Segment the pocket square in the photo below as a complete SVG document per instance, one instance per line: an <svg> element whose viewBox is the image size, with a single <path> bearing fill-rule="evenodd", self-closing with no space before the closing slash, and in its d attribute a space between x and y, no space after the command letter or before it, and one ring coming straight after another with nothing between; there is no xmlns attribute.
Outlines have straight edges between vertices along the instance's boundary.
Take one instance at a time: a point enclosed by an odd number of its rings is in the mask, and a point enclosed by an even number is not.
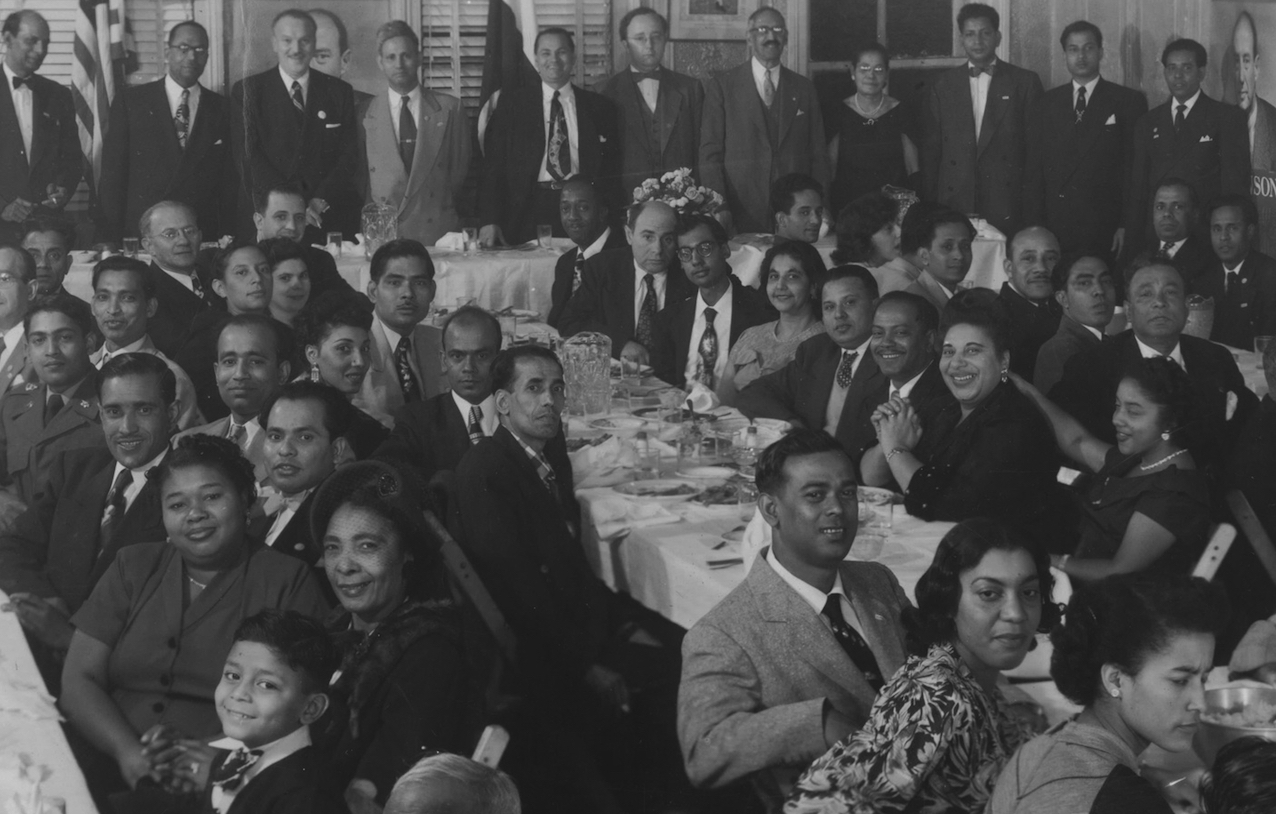
<svg viewBox="0 0 1276 814"><path fill-rule="evenodd" d="M800 109L796 112L795 116L800 116L805 115L805 111L806 110Z"/></svg>
<svg viewBox="0 0 1276 814"><path fill-rule="evenodd" d="M341 123L328 123L324 125L326 129L332 129L342 127Z"/></svg>
<svg viewBox="0 0 1276 814"><path fill-rule="evenodd" d="M1000 98L1003 100L1009 100L1011 97L1009 95L1005 95Z"/></svg>
<svg viewBox="0 0 1276 814"><path fill-rule="evenodd" d="M218 140L214 142L214 146L221 145L223 142L223 140L219 139Z"/></svg>
<svg viewBox="0 0 1276 814"><path fill-rule="evenodd" d="M1112 125L1116 124L1115 114L1111 114L1105 123L1105 125Z"/></svg>
<svg viewBox="0 0 1276 814"><path fill-rule="evenodd" d="M1212 137L1208 134L1202 136L1199 143L1205 143L1213 141Z"/></svg>

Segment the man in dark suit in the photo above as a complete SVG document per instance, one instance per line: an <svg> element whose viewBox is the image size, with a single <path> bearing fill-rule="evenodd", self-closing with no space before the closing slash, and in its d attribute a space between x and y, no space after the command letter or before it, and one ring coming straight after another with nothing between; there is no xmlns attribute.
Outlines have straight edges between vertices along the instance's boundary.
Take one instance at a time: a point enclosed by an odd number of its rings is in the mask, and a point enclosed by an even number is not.
<svg viewBox="0 0 1276 814"><path fill-rule="evenodd" d="M63 284L72 263L71 249L74 243L74 226L67 220L61 217L35 217L24 222L20 227L22 248L26 250L35 261L39 296L48 296L60 293L67 294Z"/></svg>
<svg viewBox="0 0 1276 814"><path fill-rule="evenodd" d="M1168 44L1161 55L1165 78L1171 98L1142 117L1135 127L1133 159L1129 171L1129 188L1125 197L1125 216L1127 251L1136 251L1147 243L1146 214L1155 192L1168 177L1181 178L1190 185L1199 199L1208 201L1224 193L1247 194L1250 184L1250 154L1245 115L1240 109L1208 97L1201 90L1207 59L1206 49L1193 39L1179 39Z"/></svg>
<svg viewBox="0 0 1276 814"><path fill-rule="evenodd" d="M711 390L715 389L726 371L731 348L744 330L774 319L776 315L765 295L741 282L732 274L728 259L731 250L725 229L712 217L700 215L680 218L678 226L678 254L682 270L696 289L694 294L678 302L670 302L657 316L651 362L655 377L687 389L697 381Z"/></svg>
<svg viewBox="0 0 1276 814"><path fill-rule="evenodd" d="M1238 428L1242 427L1257 404L1257 397L1248 389L1234 359L1226 349L1203 339L1181 334L1187 318L1185 286L1176 268L1163 262L1156 262L1133 271L1127 286L1127 310L1132 328L1091 350L1075 355L1065 365L1062 379L1051 391L1048 397L1082 423L1091 434L1109 443L1116 443L1111 414L1117 388L1126 368L1144 358L1166 356L1180 365L1191 380L1199 427L1189 434L1189 446L1199 465L1224 460L1237 440Z"/></svg>
<svg viewBox="0 0 1276 814"><path fill-rule="evenodd" d="M1026 223L1044 223L1056 236L1064 253L1087 252L1113 261L1120 256L1125 237L1122 224L1125 177L1132 156L1134 125L1148 110L1145 94L1102 79L1100 69L1104 54L1102 32L1090 21L1080 20L1067 25L1060 38L1071 81L1047 92L1031 106L1028 119L1027 162L1024 184L1024 209Z"/></svg>
<svg viewBox="0 0 1276 814"><path fill-rule="evenodd" d="M537 236L536 225L553 225L556 236L565 236L558 215L559 195L563 182L579 174L595 180L608 206L620 206L624 199L619 190L620 153L616 109L611 100L570 83L577 55L571 33L559 27L539 31L535 46L537 69L541 81L536 87L502 95L486 130L486 152L478 198L481 243L485 246L522 243Z"/></svg>
<svg viewBox="0 0 1276 814"><path fill-rule="evenodd" d="M1189 288L1215 260L1210 244L1197 227L1200 209L1199 200L1194 189L1184 180L1172 177L1162 182L1155 193L1151 209L1151 221L1155 242L1137 254L1129 264L1130 268L1142 266L1154 261L1167 261L1179 271Z"/></svg>
<svg viewBox="0 0 1276 814"><path fill-rule="evenodd" d="M813 244L818 241L825 214L823 191L819 183L809 176L799 173L791 173L776 180L771 189L769 198L773 221L773 229L777 240L795 240Z"/></svg>
<svg viewBox="0 0 1276 814"><path fill-rule="evenodd" d="M610 337L613 357L644 365L650 363L655 340L656 316L660 310L691 295L694 287L678 269L675 252L677 215L669 206L659 201L630 205L625 231L630 248L602 252L586 261L581 286L564 309L559 331L565 337L584 331L602 332Z"/></svg>
<svg viewBox="0 0 1276 814"><path fill-rule="evenodd" d="M18 10L6 18L1 30L6 51L0 78L4 90L0 94L0 241L17 242L17 225L41 210L46 214L61 211L70 200L82 176L83 158L70 90L59 84L36 74L46 57L50 38L49 25L36 11Z"/></svg>
<svg viewBox="0 0 1276 814"><path fill-rule="evenodd" d="M199 81L207 64L209 43L206 29L195 21L186 21L173 26L164 49L167 71L163 80L124 88L112 104L109 127L103 147L102 172L97 199L99 234L103 239L117 241L127 236L137 236L140 215L150 206L164 199L184 202L195 210L202 233L214 238L236 232L237 174L232 154L231 113L227 98L202 86Z"/></svg>
<svg viewBox="0 0 1276 814"><path fill-rule="evenodd" d="M774 228L768 209L770 185L781 176L796 172L811 176L822 185L828 183L830 172L820 106L810 80L780 65L781 56L789 38L784 16L774 8L762 7L749 16L747 40L751 56L747 63L717 74L707 81L699 157L702 183L724 195L728 229L740 232L766 233Z"/></svg>
<svg viewBox="0 0 1276 814"><path fill-rule="evenodd" d="M575 246L561 255L556 263L551 295L552 307L546 322L552 327L559 328L567 303L578 290L583 280L585 261L606 250L626 248L625 234L621 226L610 226L610 210L602 200L594 184L587 179L577 178L565 182L561 191L559 212L563 228Z"/></svg>
<svg viewBox="0 0 1276 814"><path fill-rule="evenodd" d="M1030 107L1044 91L1037 74L997 59L996 50L1001 41L999 12L985 4L965 4L958 15L957 22L968 63L942 72L927 91L927 126L920 150L924 183L923 198L941 203L963 213L977 213L1009 236L1022 221L1022 188L1026 159Z"/></svg>
<svg viewBox="0 0 1276 814"><path fill-rule="evenodd" d="M1008 280L1002 286L998 296L1010 320L1013 334L1009 367L1014 372L1031 382L1039 347L1057 332L1062 308L1054 299L1051 274L1060 257L1058 242L1050 231L1039 225L1021 230L1010 240L1004 266Z"/></svg>
<svg viewBox="0 0 1276 814"><path fill-rule="evenodd" d="M1261 60L1255 26L1251 13L1243 10L1237 17L1233 32L1233 51L1236 61L1236 76L1239 86L1238 105L1246 114L1251 155L1251 166L1253 171L1270 171L1276 168L1276 107L1257 95L1257 85L1260 73Z"/></svg>
<svg viewBox="0 0 1276 814"><path fill-rule="evenodd" d="M315 8L307 11L316 22L315 44L310 64L311 68L344 81L353 59L347 28L340 16L327 9ZM364 109L373 95L356 89L352 91L357 109Z"/></svg>
<svg viewBox="0 0 1276 814"><path fill-rule="evenodd" d="M879 689L907 657L900 614L909 603L892 572L879 564L844 561L856 537L855 469L838 443L823 432L801 428L764 450L757 466L758 511L771 528L771 545L755 559L747 578L689 630L684 641L677 727L688 775L696 786L716 788L749 777L768 812L777 812L801 772L813 759L864 724ZM831 542L823 532L830 525L842 530ZM807 494L821 494L819 506L807 506Z"/></svg>
<svg viewBox="0 0 1276 814"><path fill-rule="evenodd" d="M617 109L621 155L621 193L629 194L645 180L681 168L689 168L697 179L699 137L705 90L696 79L661 66L668 37L668 23L665 17L651 7L637 7L626 13L619 22L619 35L629 59L629 66L599 84L595 89L613 102Z"/></svg>
<svg viewBox="0 0 1276 814"><path fill-rule="evenodd" d="M462 457L456 474L456 512L454 518L457 537L516 635L518 669L529 713L536 722L536 750L551 757L558 774L573 766L571 781L559 803L564 810L620 811L612 792L598 778L592 729L601 721L629 715L638 723L647 697L632 695L634 675L626 675L627 666L636 664L632 630L618 598L592 574L579 541L580 511L573 493L570 461L549 459L549 443L561 433L561 415L565 405L563 370L556 356L543 346L527 345L503 351L494 363L493 382L501 425L492 437L483 439ZM646 660L657 657L656 649L643 647Z"/></svg>
<svg viewBox="0 0 1276 814"><path fill-rule="evenodd" d="M1188 285L1189 293L1213 298L1215 304L1211 340L1244 350L1253 350L1255 336L1276 336L1276 260L1252 247L1257 235L1257 209L1251 198L1245 195L1222 196L1210 204L1207 213L1211 243L1217 261Z"/></svg>
<svg viewBox="0 0 1276 814"><path fill-rule="evenodd" d="M1041 393L1049 393L1062 377L1065 364L1075 355L1098 347L1104 341L1104 333L1113 316L1116 303L1115 284L1107 262L1100 256L1080 254L1066 257L1058 262L1050 275L1055 299L1063 310L1057 332L1041 346L1038 352L1032 382Z"/></svg>
<svg viewBox="0 0 1276 814"><path fill-rule="evenodd" d="M97 386L105 445L66 451L52 459L47 487L7 533L0 535L0 585L15 603L18 617L30 636L55 651L66 651L73 629L68 618L81 606L121 546L165 539L158 485L147 476L165 455L177 416L175 379L162 360L148 354L124 354L105 364Z"/></svg>
<svg viewBox="0 0 1276 814"><path fill-rule="evenodd" d="M337 290L351 295L355 294L353 287L340 275L333 257L326 251L306 242L306 224L307 212L304 192L294 184L280 183L261 188L254 193L254 222L257 242L279 237L291 239L301 247L311 284L310 302L327 291Z"/></svg>
<svg viewBox="0 0 1276 814"><path fill-rule="evenodd" d="M341 393L326 385L306 380L285 383L263 407L261 424L265 435L263 451L268 489L263 489L262 514L255 530L266 545L297 558L311 566L322 565L322 544L311 535L310 510L316 488L341 465L354 459L345 435L349 432L353 408Z"/></svg>
<svg viewBox="0 0 1276 814"><path fill-rule="evenodd" d="M154 317L148 322L148 331L157 348L169 358L173 358L188 338L194 318L211 305L197 272L197 254L202 236L195 211L187 204L171 201L161 201L148 208L139 219L139 231L142 236L142 246L153 257L148 273L158 304Z"/></svg>
<svg viewBox="0 0 1276 814"><path fill-rule="evenodd" d="M874 309L879 292L872 274L860 266L842 266L831 270L822 295L822 310L826 333L808 339L798 347L794 360L778 371L760 377L740 392L737 406L746 416L783 419L810 429L822 429L837 438L857 467L865 450L877 441L871 418L874 411L889 395L889 382L869 351Z"/></svg>
<svg viewBox="0 0 1276 814"><path fill-rule="evenodd" d="M307 198L307 222L318 231L341 231L348 240L360 229L360 201L357 192L358 145L352 88L343 81L310 69L316 28L314 19L303 12L288 10L277 15L272 24L273 44L279 66L236 82L232 90L233 144L240 174L241 204L245 225L252 210L252 192L286 181L300 186Z"/></svg>

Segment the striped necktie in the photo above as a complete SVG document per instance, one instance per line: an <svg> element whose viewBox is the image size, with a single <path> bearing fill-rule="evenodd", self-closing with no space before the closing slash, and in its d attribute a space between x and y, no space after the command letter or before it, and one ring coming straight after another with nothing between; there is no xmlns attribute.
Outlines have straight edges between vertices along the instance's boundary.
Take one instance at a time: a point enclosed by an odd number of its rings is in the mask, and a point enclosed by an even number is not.
<svg viewBox="0 0 1276 814"><path fill-rule="evenodd" d="M484 436L481 423L483 416L483 411L479 405L471 405L469 413L469 419L468 434L472 444L477 444Z"/></svg>

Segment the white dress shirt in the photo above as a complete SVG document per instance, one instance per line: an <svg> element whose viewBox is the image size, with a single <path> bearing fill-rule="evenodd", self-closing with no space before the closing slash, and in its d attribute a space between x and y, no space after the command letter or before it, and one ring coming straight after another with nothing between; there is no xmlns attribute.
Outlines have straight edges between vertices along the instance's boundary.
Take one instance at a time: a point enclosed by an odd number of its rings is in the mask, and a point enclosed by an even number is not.
<svg viewBox="0 0 1276 814"><path fill-rule="evenodd" d="M1231 276L1234 272L1239 277L1244 264L1245 260L1243 257L1233 268L1228 268L1225 263L1223 264L1224 276L1224 288L1225 292L1229 292L1231 287Z"/></svg>
<svg viewBox="0 0 1276 814"><path fill-rule="evenodd" d="M1182 103L1187 107L1183 112L1185 120L1190 114L1200 96L1201 92L1199 89L1191 98ZM1179 104L1178 100L1171 96L1169 100L1170 108L1170 114L1172 122L1177 117Z"/></svg>
<svg viewBox="0 0 1276 814"><path fill-rule="evenodd" d="M767 550L766 561L781 579L787 585L806 603L811 607L826 626L831 628L831 621L822 613L829 596L838 595L843 617L847 624L863 637L864 632L857 615L845 591L839 570L835 578L832 590L827 594L801 580L786 569L774 555L774 546Z"/></svg>
<svg viewBox="0 0 1276 814"><path fill-rule="evenodd" d="M140 467L131 469L133 477L131 483L124 492L125 506L125 513L129 510L137 497L145 486L148 473L161 462L168 450L167 445L153 458ZM112 486L126 467L121 463L117 462L112 473Z"/></svg>
<svg viewBox="0 0 1276 814"><path fill-rule="evenodd" d="M171 115L175 119L181 100L181 94L183 90L188 90L188 108L189 118L187 136L193 131L201 93L201 86L197 82L189 88L184 88L174 81L170 75L166 75L164 82Z"/></svg>
<svg viewBox="0 0 1276 814"><path fill-rule="evenodd" d="M281 64L278 69L281 78L284 84L285 90L290 100L292 99L292 85L294 81L300 83L303 102L308 104L308 90L310 73L308 69L302 76L295 79L287 74Z"/></svg>
<svg viewBox="0 0 1276 814"><path fill-rule="evenodd" d="M780 66L778 65L772 68L768 68L761 63L756 57L751 57L750 63L751 63L752 72L759 98L765 101L764 88L766 75L769 71L775 89L778 95L780 79Z"/></svg>
<svg viewBox="0 0 1276 814"><path fill-rule="evenodd" d="M635 284L634 289L635 293L634 320L635 327L637 326L643 302L645 300L646 292L645 276L649 273L635 262ZM655 291L657 296L657 312L665 306L668 272L653 274Z"/></svg>
<svg viewBox="0 0 1276 814"><path fill-rule="evenodd" d="M1172 259L1176 256L1179 251L1184 244L1187 238L1186 237L1171 244L1168 249L1165 250L1165 254ZM1163 244L1164 240L1159 242Z"/></svg>
<svg viewBox="0 0 1276 814"><path fill-rule="evenodd" d="M1136 341L1141 357L1145 359L1158 358L1167 356L1174 361L1186 372L1186 368L1181 351L1181 343L1177 343L1169 354L1164 354L1157 350L1145 344L1136 336Z"/></svg>
<svg viewBox="0 0 1276 814"><path fill-rule="evenodd" d="M263 543L268 547L273 547L278 537L291 521L302 504L314 490L313 487L294 495L282 495L286 500L278 510Z"/></svg>
<svg viewBox="0 0 1276 814"><path fill-rule="evenodd" d="M891 383L888 397L897 395L902 399L907 400L917 383L929 368L929 365L908 381L897 388Z"/></svg>
<svg viewBox="0 0 1276 814"><path fill-rule="evenodd" d="M14 350L22 343L25 334L23 321L19 322L3 334L4 349L0 354L0 368L7 364ZM20 376L14 379L15 383Z"/></svg>
<svg viewBox="0 0 1276 814"><path fill-rule="evenodd" d="M606 227L596 240L586 247L580 250L581 256L586 260L601 252L606 244L611 232L611 227Z"/></svg>
<svg viewBox="0 0 1276 814"><path fill-rule="evenodd" d="M157 259L155 264L168 276L185 287L189 291L194 292L194 284L192 280L192 276L195 272L194 267L189 274L172 271L160 265Z"/></svg>
<svg viewBox="0 0 1276 814"><path fill-rule="evenodd" d="M839 424L849 389L850 383L845 387L841 387L837 382L835 372L828 404L826 410L826 424L824 428L830 435L836 436L836 431ZM852 352L857 354L851 369L852 380L869 351L869 342L867 339L860 347L850 350L842 349L838 362L839 369L845 355Z"/></svg>
<svg viewBox="0 0 1276 814"><path fill-rule="evenodd" d="M258 418L255 417L244 424L245 432L245 438L241 449L246 450L250 448L256 436L263 431ZM228 419L228 423L222 437L230 439L231 435L231 429L237 423L233 414Z"/></svg>
<svg viewBox="0 0 1276 814"><path fill-rule="evenodd" d="M658 102L659 85L658 70L648 73L641 73L631 66L631 70L635 75L635 82L646 105L650 111L654 113Z"/></svg>
<svg viewBox="0 0 1276 814"><path fill-rule="evenodd" d="M146 343L148 337L145 333L141 338L128 345L120 347L113 351L109 351L105 344L90 356L90 360L96 368L100 369L109 359L119 355L131 353L144 352L143 347Z"/></svg>
<svg viewBox="0 0 1276 814"><path fill-rule="evenodd" d="M10 90L28 163L30 162L33 134L33 93L30 85L24 85L20 88L13 88L12 81L15 76L6 62L3 67L4 81Z"/></svg>
<svg viewBox="0 0 1276 814"><path fill-rule="evenodd" d="M389 87L388 92L392 130L397 142L399 130L402 101L402 94ZM409 100L408 104L413 122L420 122L422 92L419 83L407 95Z"/></svg>
<svg viewBox="0 0 1276 814"><path fill-rule="evenodd" d="M245 788L255 777L274 764L312 744L309 725L301 725L299 728L271 743L258 747L263 753L244 773L241 784L235 791L229 792L219 785L212 785L211 798L211 805L218 814L225 814L230 808L235 796ZM239 748L247 748L245 744L235 739L226 737L208 744L215 748L233 751Z"/></svg>
<svg viewBox="0 0 1276 814"><path fill-rule="evenodd" d="M1080 87L1084 87L1086 92L1086 99L1087 111L1092 101L1095 88L1100 77L1097 74L1095 78L1083 84L1079 83L1074 79L1072 83L1072 93L1073 109L1075 110Z"/></svg>
<svg viewBox="0 0 1276 814"><path fill-rule="evenodd" d="M972 103L976 140L980 136L992 75L986 72L981 72L975 77L968 79L969 83ZM967 69L975 67L972 62L967 61ZM998 60L994 59L989 66L996 66Z"/></svg>
<svg viewBox="0 0 1276 814"><path fill-rule="evenodd" d="M713 371L713 379L715 384L721 381L727 370L730 347L730 327L733 309L732 304L732 282L714 305L708 305L703 298L703 292L697 291L689 349L684 374L688 381L700 381L701 365L702 361L699 352L699 346L706 327L704 309L711 307L715 310L714 329L717 339L718 352Z"/></svg>
<svg viewBox="0 0 1276 814"><path fill-rule="evenodd" d="M550 136L550 117L553 95L557 91L565 117L570 148L571 167L569 168L568 177L577 174L580 168L576 101L573 87L570 82L557 89L553 88L542 82L542 118L544 125L544 139L546 148L543 152L537 181L546 182L553 181L547 166L547 155Z"/></svg>
<svg viewBox="0 0 1276 814"><path fill-rule="evenodd" d="M491 394L477 405L483 414L480 423L484 437L491 437L499 426L499 418L495 406L495 394ZM460 396L453 390L451 394L453 401L462 417L462 421L468 432L470 421L470 410L474 405Z"/></svg>

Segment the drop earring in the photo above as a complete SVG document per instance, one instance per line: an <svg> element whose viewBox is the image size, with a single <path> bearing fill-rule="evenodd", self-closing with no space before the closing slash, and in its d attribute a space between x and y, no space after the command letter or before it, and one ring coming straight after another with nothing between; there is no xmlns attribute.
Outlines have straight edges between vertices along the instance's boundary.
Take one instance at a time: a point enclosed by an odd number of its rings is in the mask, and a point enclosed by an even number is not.
<svg viewBox="0 0 1276 814"><path fill-rule="evenodd" d="M317 383L321 381L320 371L316 363L312 363L310 370L309 377L311 382L315 382Z"/></svg>
<svg viewBox="0 0 1276 814"><path fill-rule="evenodd" d="M1008 381L1008 369L1002 369L1000 379L1003 383Z"/></svg>
<svg viewBox="0 0 1276 814"><path fill-rule="evenodd" d="M1167 430L1162 432L1160 436L1162 440L1167 441L1171 439L1171 432Z"/></svg>

